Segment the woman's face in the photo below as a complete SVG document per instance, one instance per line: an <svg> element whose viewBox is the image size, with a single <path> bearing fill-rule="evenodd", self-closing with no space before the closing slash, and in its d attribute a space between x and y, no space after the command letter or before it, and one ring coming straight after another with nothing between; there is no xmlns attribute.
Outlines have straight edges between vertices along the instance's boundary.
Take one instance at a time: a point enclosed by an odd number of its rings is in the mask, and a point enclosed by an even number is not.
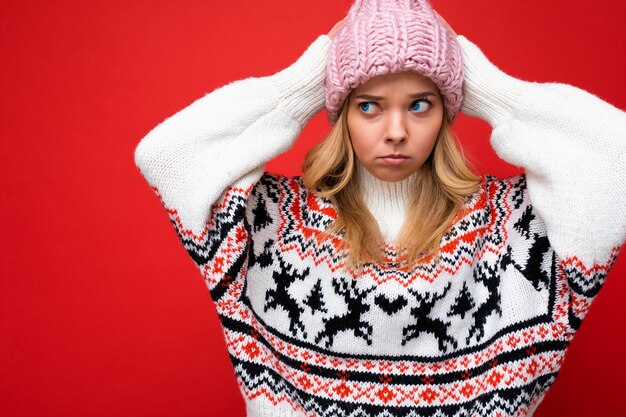
<svg viewBox="0 0 626 417"><path fill-rule="evenodd" d="M384 181L394 182L403 180L416 171L429 156L434 147L442 122L444 108L439 90L429 78L415 72L403 72L374 77L353 91L348 104L347 124L355 154L363 166L374 176Z"/></svg>

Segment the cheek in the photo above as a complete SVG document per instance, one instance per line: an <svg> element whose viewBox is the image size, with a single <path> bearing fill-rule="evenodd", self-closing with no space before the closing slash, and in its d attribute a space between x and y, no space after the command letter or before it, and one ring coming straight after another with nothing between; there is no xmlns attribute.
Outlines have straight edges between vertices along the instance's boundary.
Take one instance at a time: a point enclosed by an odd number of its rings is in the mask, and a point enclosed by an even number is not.
<svg viewBox="0 0 626 417"><path fill-rule="evenodd" d="M417 135L422 139L419 142L423 144L425 148L432 148L438 137L441 126L441 122L434 122L420 127L422 128L417 131Z"/></svg>
<svg viewBox="0 0 626 417"><path fill-rule="evenodd" d="M421 126L421 128L414 131L414 134L410 135L411 138L409 147L416 158L422 160L428 157L433 150L439 134L439 128L431 127L425 128L425 126Z"/></svg>
<svg viewBox="0 0 626 417"><path fill-rule="evenodd" d="M358 159L362 162L369 159L374 152L375 145L375 141L371 140L372 136L365 131L358 131L351 135L352 147Z"/></svg>
<svg viewBox="0 0 626 417"><path fill-rule="evenodd" d="M430 131L429 138L428 142L431 149L434 145L439 135L440 127L440 125L437 125Z"/></svg>
<svg viewBox="0 0 626 417"><path fill-rule="evenodd" d="M356 120L348 118L348 130L354 151L360 157L367 153L369 149L371 149L372 134L371 129L372 128L368 129L363 122L357 119Z"/></svg>

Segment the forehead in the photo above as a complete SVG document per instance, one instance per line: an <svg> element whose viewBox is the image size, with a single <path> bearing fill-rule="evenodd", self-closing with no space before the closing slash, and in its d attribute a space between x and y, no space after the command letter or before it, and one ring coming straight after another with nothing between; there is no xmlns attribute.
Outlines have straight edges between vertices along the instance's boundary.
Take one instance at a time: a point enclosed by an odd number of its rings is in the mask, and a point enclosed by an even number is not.
<svg viewBox="0 0 626 417"><path fill-rule="evenodd" d="M372 94L376 92L389 92L396 89L400 89L408 93L430 91L438 94L438 89L434 83L428 77L413 71L406 71L397 73L381 75L373 77L363 84L357 87L353 92L353 96L364 93Z"/></svg>

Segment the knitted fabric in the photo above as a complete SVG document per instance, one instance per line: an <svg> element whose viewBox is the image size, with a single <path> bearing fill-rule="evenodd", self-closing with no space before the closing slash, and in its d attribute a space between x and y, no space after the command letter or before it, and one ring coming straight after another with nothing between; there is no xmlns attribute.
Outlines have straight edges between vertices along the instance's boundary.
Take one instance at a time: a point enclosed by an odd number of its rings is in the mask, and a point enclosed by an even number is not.
<svg viewBox="0 0 626 417"><path fill-rule="evenodd" d="M361 195L365 204L376 219L383 234L385 241L394 243L404 220L411 192L414 190L414 181L417 176L417 172L411 175L402 181L394 182L387 182L379 179L371 174L357 159L356 162L358 179L361 186Z"/></svg>
<svg viewBox="0 0 626 417"><path fill-rule="evenodd" d="M345 270L345 254L338 249L339 241L322 241L321 234L337 217L331 201L313 196L298 177L291 178L265 173L255 186L229 188L217 203L203 235L194 235L178 221L176 209L166 207L180 240L199 268L214 301L237 378L248 407L248 416L360 417L425 416L530 416L555 378L565 357L566 349L617 256L617 247L605 264L583 265L575 258L560 259L549 244L545 226L529 202L525 175L500 180L485 175L479 193L472 195L442 243L443 259L436 263L429 257L408 271L399 266L393 245L387 246L385 263L368 265L360 275Z"/></svg>
<svg viewBox="0 0 626 417"><path fill-rule="evenodd" d="M326 106L330 123L334 124L337 119L344 101L352 90L375 76L404 71L415 71L431 79L437 86L442 94L448 120L452 122L461 105L463 97L462 87L463 69L460 48L454 37L435 14L427 0L357 0L350 10L343 26L334 37L326 72Z"/></svg>
<svg viewBox="0 0 626 417"><path fill-rule="evenodd" d="M322 232L338 217L332 201L315 195L303 185L302 178L266 173L264 163L291 146L308 120L323 107L324 72L331 41L326 35L319 37L293 65L273 76L237 81L204 96L154 128L139 144L134 155L137 165L164 206L182 244L201 272L223 326L226 345L250 417L531 416L552 384L564 359L566 350L604 282L626 237L626 114L592 95L567 85L529 83L511 78L492 65L477 47L463 37L458 38L464 56L466 92L463 111L492 123L491 143L502 158L524 167L525 173L504 179L483 175L479 191L469 196L442 241L440 260L427 256L411 268L399 266L393 242L385 244L385 262L367 265L358 277L346 265L346 254L340 239L322 239ZM386 207L386 197L403 195L403 184L388 186L367 180L363 184L367 203L387 236L393 236L394 226L383 219L403 211Z"/></svg>

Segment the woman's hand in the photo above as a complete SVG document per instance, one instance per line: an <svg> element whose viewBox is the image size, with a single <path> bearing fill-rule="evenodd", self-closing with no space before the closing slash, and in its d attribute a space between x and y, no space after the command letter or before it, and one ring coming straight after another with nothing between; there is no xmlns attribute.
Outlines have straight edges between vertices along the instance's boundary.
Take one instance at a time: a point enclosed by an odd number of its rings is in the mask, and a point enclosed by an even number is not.
<svg viewBox="0 0 626 417"><path fill-rule="evenodd" d="M336 34L343 25L346 19L345 17L344 19L343 19L335 24L335 25L328 34L328 35L332 40Z"/></svg>
<svg viewBox="0 0 626 417"><path fill-rule="evenodd" d="M434 11L435 13L442 22L452 34L453 34L456 38L457 34L452 28L449 24L438 12Z"/></svg>

